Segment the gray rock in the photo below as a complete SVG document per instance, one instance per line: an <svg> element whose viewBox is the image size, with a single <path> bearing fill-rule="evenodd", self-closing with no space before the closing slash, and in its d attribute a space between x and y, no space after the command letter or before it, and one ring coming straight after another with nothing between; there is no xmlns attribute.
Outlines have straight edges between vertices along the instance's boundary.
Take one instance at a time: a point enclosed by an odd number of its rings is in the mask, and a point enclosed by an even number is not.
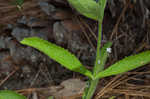
<svg viewBox="0 0 150 99"><path fill-rule="evenodd" d="M36 37L34 36L39 37L45 40L48 40L49 34L49 32L45 29L31 29L30 34L31 37Z"/></svg>
<svg viewBox="0 0 150 99"><path fill-rule="evenodd" d="M0 50L2 48L6 48L5 43L4 37L0 37Z"/></svg>
<svg viewBox="0 0 150 99"><path fill-rule="evenodd" d="M41 1L38 3L41 8L43 11L44 12L48 15L50 15L52 11L53 12L56 10L54 6L48 3L48 2Z"/></svg>
<svg viewBox="0 0 150 99"><path fill-rule="evenodd" d="M31 36L30 35L30 29L26 28L17 27L13 29L11 35L12 33L12 36L16 38L18 41L21 41L23 38Z"/></svg>
<svg viewBox="0 0 150 99"><path fill-rule="evenodd" d="M62 25L61 22L56 22L55 24L54 22L53 28L53 32L55 40L57 44L66 44L67 43L67 39L66 35L69 35L69 33L67 33L67 32Z"/></svg>
<svg viewBox="0 0 150 99"><path fill-rule="evenodd" d="M27 24L27 20L26 16L21 17L23 18L17 20L17 23L22 24Z"/></svg>
<svg viewBox="0 0 150 99"><path fill-rule="evenodd" d="M8 45L9 45L12 38L10 37L5 37L1 36L0 39L0 49L5 49L9 48Z"/></svg>

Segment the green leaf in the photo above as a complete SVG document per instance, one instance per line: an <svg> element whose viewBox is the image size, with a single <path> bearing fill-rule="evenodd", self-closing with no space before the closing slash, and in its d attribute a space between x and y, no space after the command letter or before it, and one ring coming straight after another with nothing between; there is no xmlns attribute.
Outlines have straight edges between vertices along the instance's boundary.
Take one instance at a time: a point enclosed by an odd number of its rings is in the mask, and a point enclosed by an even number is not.
<svg viewBox="0 0 150 99"><path fill-rule="evenodd" d="M68 1L78 12L87 17L95 20L96 20L100 19L98 18L100 13L99 14L100 6L100 5L93 0L68 0Z"/></svg>
<svg viewBox="0 0 150 99"><path fill-rule="evenodd" d="M113 75L115 75L129 71L144 65L150 62L150 51L146 51L132 56L127 57L117 62L109 67L105 70L101 72L100 72L96 75L95 79L101 78Z"/></svg>
<svg viewBox="0 0 150 99"><path fill-rule="evenodd" d="M1 90L0 93L0 99L28 99L26 97L17 93L13 91L7 90Z"/></svg>
<svg viewBox="0 0 150 99"><path fill-rule="evenodd" d="M63 48L60 47L45 40L41 39L37 37L32 37L28 38L25 38L25 39L21 41L21 43L35 48L39 50L47 55L52 59L56 61L68 69L76 72L80 72L80 73L85 75L91 78L93 77L91 72L83 66L77 58L72 54Z"/></svg>

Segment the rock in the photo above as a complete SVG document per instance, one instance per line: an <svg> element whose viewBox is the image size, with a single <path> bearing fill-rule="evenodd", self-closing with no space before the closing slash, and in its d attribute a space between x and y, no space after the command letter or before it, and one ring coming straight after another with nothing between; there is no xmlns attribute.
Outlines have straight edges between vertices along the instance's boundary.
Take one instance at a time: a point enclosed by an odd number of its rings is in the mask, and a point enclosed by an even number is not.
<svg viewBox="0 0 150 99"><path fill-rule="evenodd" d="M42 54L36 50L30 47L26 47L26 48L19 46L18 46L14 44L11 48L10 46L10 53L13 58L15 62L19 62L20 60L20 63L23 59L25 62L25 60L30 62L33 63L37 63L38 64L40 60L44 60L42 59L46 58L44 54Z"/></svg>
<svg viewBox="0 0 150 99"><path fill-rule="evenodd" d="M41 38L45 40L48 40L48 33L47 35L46 31L42 31L41 29L32 29L30 32L30 37L36 37L34 36Z"/></svg>
<svg viewBox="0 0 150 99"><path fill-rule="evenodd" d="M78 95L82 93L83 93L84 89L86 85L87 84L79 79L68 79L70 80L63 81L61 84L61 86L65 87L64 88L56 93L55 95L56 99L67 99L67 97L72 97L70 96Z"/></svg>
<svg viewBox="0 0 150 99"><path fill-rule="evenodd" d="M14 37L19 41L23 40L23 38L28 37L30 37L30 29L29 28L19 27L15 27L12 31L12 33L11 33L13 37Z"/></svg>
<svg viewBox="0 0 150 99"><path fill-rule="evenodd" d="M8 49L9 48L9 44L12 44L10 42L12 38L11 37L7 37L1 36L0 39L0 49Z"/></svg>
<svg viewBox="0 0 150 99"><path fill-rule="evenodd" d="M24 26L25 28L25 26L29 28L36 28L34 27L38 28L36 27L40 28L45 27L49 24L48 23L47 21L44 21L34 17L31 17L27 18L26 16L22 16L22 18L17 20L18 27L19 26Z"/></svg>
<svg viewBox="0 0 150 99"><path fill-rule="evenodd" d="M22 24L26 25L27 23L27 17L26 16L22 16L22 18L18 19L17 22L18 24Z"/></svg>
<svg viewBox="0 0 150 99"><path fill-rule="evenodd" d="M5 42L4 38L5 39L2 35L0 38L0 49L6 48Z"/></svg>
<svg viewBox="0 0 150 99"><path fill-rule="evenodd" d="M37 28L41 29L42 28L47 27L48 23L47 21L38 19L34 17L30 17L27 21L26 25L29 27L33 29L33 28Z"/></svg>
<svg viewBox="0 0 150 99"><path fill-rule="evenodd" d="M48 15L49 15L57 9L52 5L47 2L43 1L41 1L38 3L42 10L44 12Z"/></svg>
<svg viewBox="0 0 150 99"><path fill-rule="evenodd" d="M67 42L68 38L69 32L66 31L62 25L61 22L56 22L55 24L54 22L53 28L53 32L54 38L56 42L56 43L60 45L61 44L67 44L68 40Z"/></svg>
<svg viewBox="0 0 150 99"><path fill-rule="evenodd" d="M12 33L11 33L13 37L17 39L18 43L19 42L25 38L28 37L32 37L34 36L42 38L46 40L48 40L49 36L50 38L51 27L47 27L48 24L44 22L42 24L40 20L36 19L31 17L31 19L30 17L28 21L27 18L25 23L25 21L23 22L20 20L19 22L20 24L23 23L25 24L23 25L27 25L25 26L21 26L19 25L15 27L14 28L12 31Z"/></svg>
<svg viewBox="0 0 150 99"><path fill-rule="evenodd" d="M36 62L38 65L39 61L41 61L45 62L49 64L51 63L51 60L45 55L39 52L35 49L30 47L23 47L12 39L11 37L5 37L5 39L2 35L0 38L0 50L1 48L3 49L7 49L9 50L9 54L12 58L15 63L18 63L22 61L23 60L30 61L30 62L35 64ZM1 60L2 55L0 58Z"/></svg>

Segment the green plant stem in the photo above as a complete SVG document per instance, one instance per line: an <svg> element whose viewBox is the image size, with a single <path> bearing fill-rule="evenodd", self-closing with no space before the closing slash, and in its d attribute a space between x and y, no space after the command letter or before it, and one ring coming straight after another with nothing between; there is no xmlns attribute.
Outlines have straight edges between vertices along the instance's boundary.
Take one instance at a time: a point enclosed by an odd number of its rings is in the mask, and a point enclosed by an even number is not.
<svg viewBox="0 0 150 99"><path fill-rule="evenodd" d="M104 69L104 66L100 66L101 61L102 62L101 58L102 58L100 54L101 38L102 38L102 21L99 21L98 24L98 30L99 28L98 32L98 36L97 47L97 51L95 65L93 71L94 78L96 75L96 74ZM99 62L100 62L100 63L99 64Z"/></svg>
<svg viewBox="0 0 150 99"><path fill-rule="evenodd" d="M96 56L97 54L95 64L93 72L94 76L99 72L102 71L104 66L98 66L100 65L98 61L102 61L100 59L100 48L101 44L102 30L102 21L99 21L98 25L99 25L98 37L97 48L97 52ZM90 86L87 93L86 98L87 99L93 99L90 97L92 97L96 89L99 79L95 79L97 80L90 80Z"/></svg>
<svg viewBox="0 0 150 99"><path fill-rule="evenodd" d="M90 88L89 86L88 91L86 95L86 98L83 99L92 99L92 97L96 89L96 87L98 83L99 79L95 79L97 80L91 80L90 83Z"/></svg>
<svg viewBox="0 0 150 99"><path fill-rule="evenodd" d="M101 7L101 9L99 9L100 13L99 11L100 15L99 13L98 29L99 29L98 32L98 36L97 47L96 58L95 65L93 71L94 78L97 74L98 73L104 69L104 63L103 65L104 61L102 61L102 58L100 54L101 41L102 35L102 24L104 15L104 11L107 1L108 0L99 0L98 4L99 3ZM92 97L95 91L100 78L98 79L91 80L93 79L90 80L90 85L85 96L85 99L92 99ZM100 63L103 62L102 64Z"/></svg>
<svg viewBox="0 0 150 99"><path fill-rule="evenodd" d="M104 69L104 64L103 63L105 62L101 63L102 62L102 58L100 54L101 41L102 35L102 25L104 13L105 5L106 7L107 0L99 0L98 2L100 5L101 6L100 9L96 9L100 11L98 15L99 16L98 25L98 37L97 46L96 59L93 71L93 76L95 77L97 73L98 73ZM98 79L93 79L95 80L91 79L90 78L90 83L89 88L88 88L85 96L84 99L92 99L92 97L95 91L100 78Z"/></svg>

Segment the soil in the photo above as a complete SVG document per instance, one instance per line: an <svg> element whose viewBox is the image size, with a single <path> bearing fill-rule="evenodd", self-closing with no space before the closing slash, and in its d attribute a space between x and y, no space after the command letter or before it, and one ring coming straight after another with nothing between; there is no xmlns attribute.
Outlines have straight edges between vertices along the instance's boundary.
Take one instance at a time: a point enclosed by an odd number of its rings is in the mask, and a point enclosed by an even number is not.
<svg viewBox="0 0 150 99"><path fill-rule="evenodd" d="M54 43L68 50L77 56L79 59L87 68L92 69L93 67L96 54L97 28L97 22L93 20L87 18L78 13L75 9L68 4L67 0L26 0L22 7L22 11L18 10L16 6L11 4L11 0L2 0L0 3L0 61L0 89L4 89L15 90L20 93L28 97L28 99L46 99L52 95L56 97L56 99L76 99L80 98L83 92L84 87L88 78L84 77L84 76L66 69L59 64L42 53L33 48L26 46L22 45L19 43L23 38L35 36L39 37ZM144 0L141 2L140 0L136 0L132 2L128 2L131 0L113 0L109 1L105 10L105 14L103 24L103 30L102 45L109 41L113 42L112 51L110 54L105 67L106 68L117 61L127 56L142 52L150 49L150 23L149 12L150 4L149 0ZM108 77L101 80L93 99L107 99L115 95L115 99L150 99L150 94L149 96L150 88L150 66L149 64L129 72L120 75ZM67 85L72 87L66 87Z"/></svg>

